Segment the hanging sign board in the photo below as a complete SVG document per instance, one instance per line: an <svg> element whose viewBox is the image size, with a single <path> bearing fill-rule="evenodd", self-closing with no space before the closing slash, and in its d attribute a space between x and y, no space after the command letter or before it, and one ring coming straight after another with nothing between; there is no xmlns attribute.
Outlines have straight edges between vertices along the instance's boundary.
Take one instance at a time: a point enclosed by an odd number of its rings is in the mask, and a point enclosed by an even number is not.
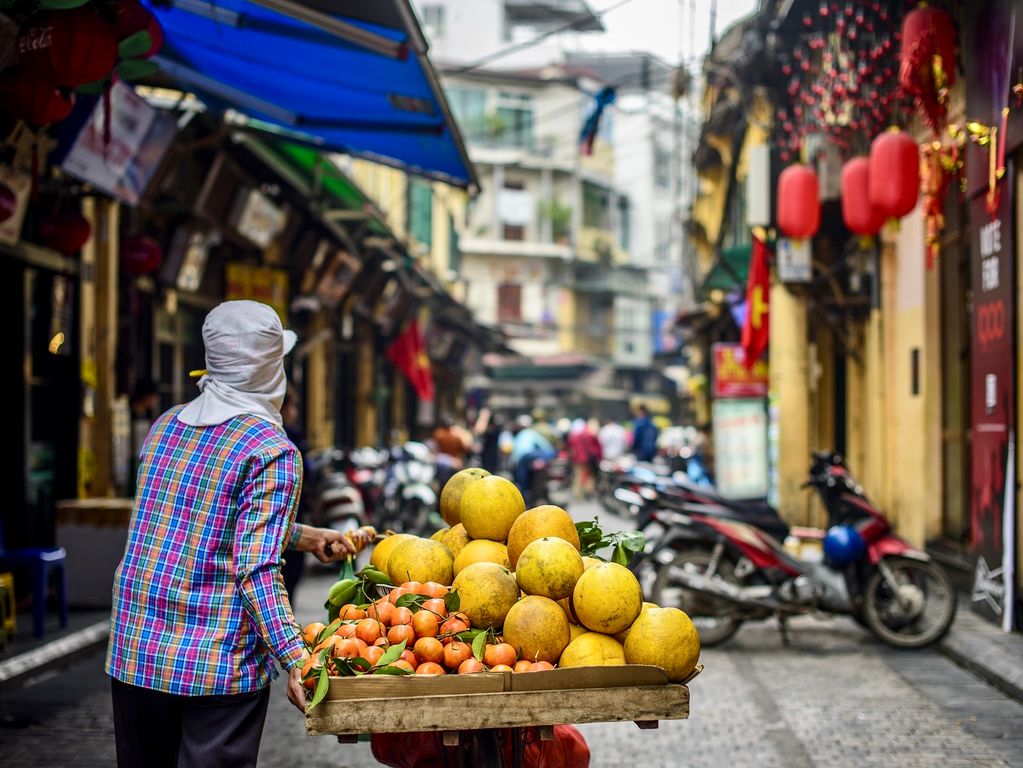
<svg viewBox="0 0 1023 768"><path fill-rule="evenodd" d="M749 499L766 497L769 490L767 416L764 399L723 399L713 401L712 419L714 442L714 460L717 488L721 495L730 498Z"/></svg>
<svg viewBox="0 0 1023 768"><path fill-rule="evenodd" d="M275 310L285 327L288 323L288 275L287 271L237 263L229 263L226 268L226 300L236 300L245 299L257 301L269 305Z"/></svg>
<svg viewBox="0 0 1023 768"><path fill-rule="evenodd" d="M776 248L776 258L779 278L782 282L797 283L809 283L812 277L811 241L807 238L796 239L778 238Z"/></svg>
<svg viewBox="0 0 1023 768"><path fill-rule="evenodd" d="M724 342L712 344L713 378L712 397L717 398L746 398L765 397L768 392L768 365L766 360L759 359L750 370L745 364L745 352L740 344Z"/></svg>

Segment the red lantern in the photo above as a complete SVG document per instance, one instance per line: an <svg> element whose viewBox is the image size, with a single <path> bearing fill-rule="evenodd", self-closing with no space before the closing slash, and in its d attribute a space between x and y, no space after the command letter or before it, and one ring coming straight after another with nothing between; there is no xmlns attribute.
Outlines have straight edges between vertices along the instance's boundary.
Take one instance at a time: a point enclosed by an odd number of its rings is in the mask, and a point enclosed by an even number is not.
<svg viewBox="0 0 1023 768"><path fill-rule="evenodd" d="M910 11L904 18L902 29L902 44L900 56L899 82L903 92L919 101L929 124L936 132L944 122L948 91L955 83L955 70L956 30L954 22L948 13L941 9L925 6Z"/></svg>
<svg viewBox="0 0 1023 768"><path fill-rule="evenodd" d="M123 5L115 24L115 32L118 42L138 32L145 31L149 33L153 45L140 57L148 58L158 53L162 46L164 39L162 27L154 15L136 0L130 0Z"/></svg>
<svg viewBox="0 0 1023 768"><path fill-rule="evenodd" d="M865 157L857 157L845 163L842 169L841 180L842 193L841 200L843 220L847 228L855 234L871 236L877 234L884 222L884 216L871 205L869 197L869 160Z"/></svg>
<svg viewBox="0 0 1023 768"><path fill-rule="evenodd" d="M91 236L91 226L78 210L61 209L40 224L40 233L43 244L69 256L77 252L84 246Z"/></svg>
<svg viewBox="0 0 1023 768"><path fill-rule="evenodd" d="M126 273L137 276L152 273L161 265L163 255L161 247L154 239L143 235L137 235L125 239L121 245L121 252L122 268Z"/></svg>
<svg viewBox="0 0 1023 768"><path fill-rule="evenodd" d="M10 113L36 128L42 127L62 120L70 114L74 104L74 95L64 95L46 72L24 68L0 74L0 110Z"/></svg>
<svg viewBox="0 0 1023 768"><path fill-rule="evenodd" d="M900 218L911 212L917 204L920 187L920 159L918 146L907 133L894 128L879 135L873 140L869 157L869 198L872 205L886 218Z"/></svg>
<svg viewBox="0 0 1023 768"><path fill-rule="evenodd" d="M787 167L779 176L777 191L777 211L778 225L787 236L794 238L808 238L814 236L818 230L820 221L819 183L815 172L804 165L797 164Z"/></svg>
<svg viewBox="0 0 1023 768"><path fill-rule="evenodd" d="M116 65L118 56L118 43L113 26L83 6L72 10L52 11L33 16L22 29L18 39L18 48L24 68L32 70L43 69L51 73L57 85L72 88L88 83L105 80Z"/></svg>

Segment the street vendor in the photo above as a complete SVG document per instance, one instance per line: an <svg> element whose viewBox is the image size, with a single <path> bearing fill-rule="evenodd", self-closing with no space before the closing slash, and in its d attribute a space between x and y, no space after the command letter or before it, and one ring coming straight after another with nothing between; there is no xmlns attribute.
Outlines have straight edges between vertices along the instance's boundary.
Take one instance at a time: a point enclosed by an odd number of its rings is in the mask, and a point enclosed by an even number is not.
<svg viewBox="0 0 1023 768"><path fill-rule="evenodd" d="M305 693L300 674L307 653L285 591L280 565L285 548L311 553L325 563L354 554L369 540L370 531L361 529L353 536L294 523L302 479L301 455L284 432L280 410L287 389L283 359L297 340L269 306L251 301L228 301L209 312L202 328L207 368L199 382L199 397L158 417L142 446L135 503L125 553L115 575L106 670L111 677L118 766L255 766L276 660L288 673L287 697L304 711Z"/></svg>

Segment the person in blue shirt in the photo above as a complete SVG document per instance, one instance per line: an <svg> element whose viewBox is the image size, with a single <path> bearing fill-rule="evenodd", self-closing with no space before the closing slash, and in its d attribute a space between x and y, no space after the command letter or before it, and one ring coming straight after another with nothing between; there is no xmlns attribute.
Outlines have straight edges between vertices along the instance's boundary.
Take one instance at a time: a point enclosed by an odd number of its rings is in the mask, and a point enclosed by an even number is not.
<svg viewBox="0 0 1023 768"><path fill-rule="evenodd" d="M528 415L522 415L517 419L514 430L514 439L511 456L515 483L524 497L528 496L533 471L532 464L537 458L551 459L556 456L556 452L551 443L538 432L533 426L533 419Z"/></svg>
<svg viewBox="0 0 1023 768"><path fill-rule="evenodd" d="M651 462L657 453L657 441L659 430L650 418L649 413L645 406L641 405L636 409L633 425L633 451L638 461Z"/></svg>

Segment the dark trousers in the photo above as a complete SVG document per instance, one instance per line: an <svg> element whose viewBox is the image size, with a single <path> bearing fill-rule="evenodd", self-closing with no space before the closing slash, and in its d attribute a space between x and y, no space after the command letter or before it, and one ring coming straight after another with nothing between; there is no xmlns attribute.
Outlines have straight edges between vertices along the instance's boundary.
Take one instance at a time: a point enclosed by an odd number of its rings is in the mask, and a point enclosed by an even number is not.
<svg viewBox="0 0 1023 768"><path fill-rule="evenodd" d="M118 768L247 768L256 766L260 742L269 700L269 687L256 692L231 695L182 696L129 685L112 678L112 696Z"/></svg>

